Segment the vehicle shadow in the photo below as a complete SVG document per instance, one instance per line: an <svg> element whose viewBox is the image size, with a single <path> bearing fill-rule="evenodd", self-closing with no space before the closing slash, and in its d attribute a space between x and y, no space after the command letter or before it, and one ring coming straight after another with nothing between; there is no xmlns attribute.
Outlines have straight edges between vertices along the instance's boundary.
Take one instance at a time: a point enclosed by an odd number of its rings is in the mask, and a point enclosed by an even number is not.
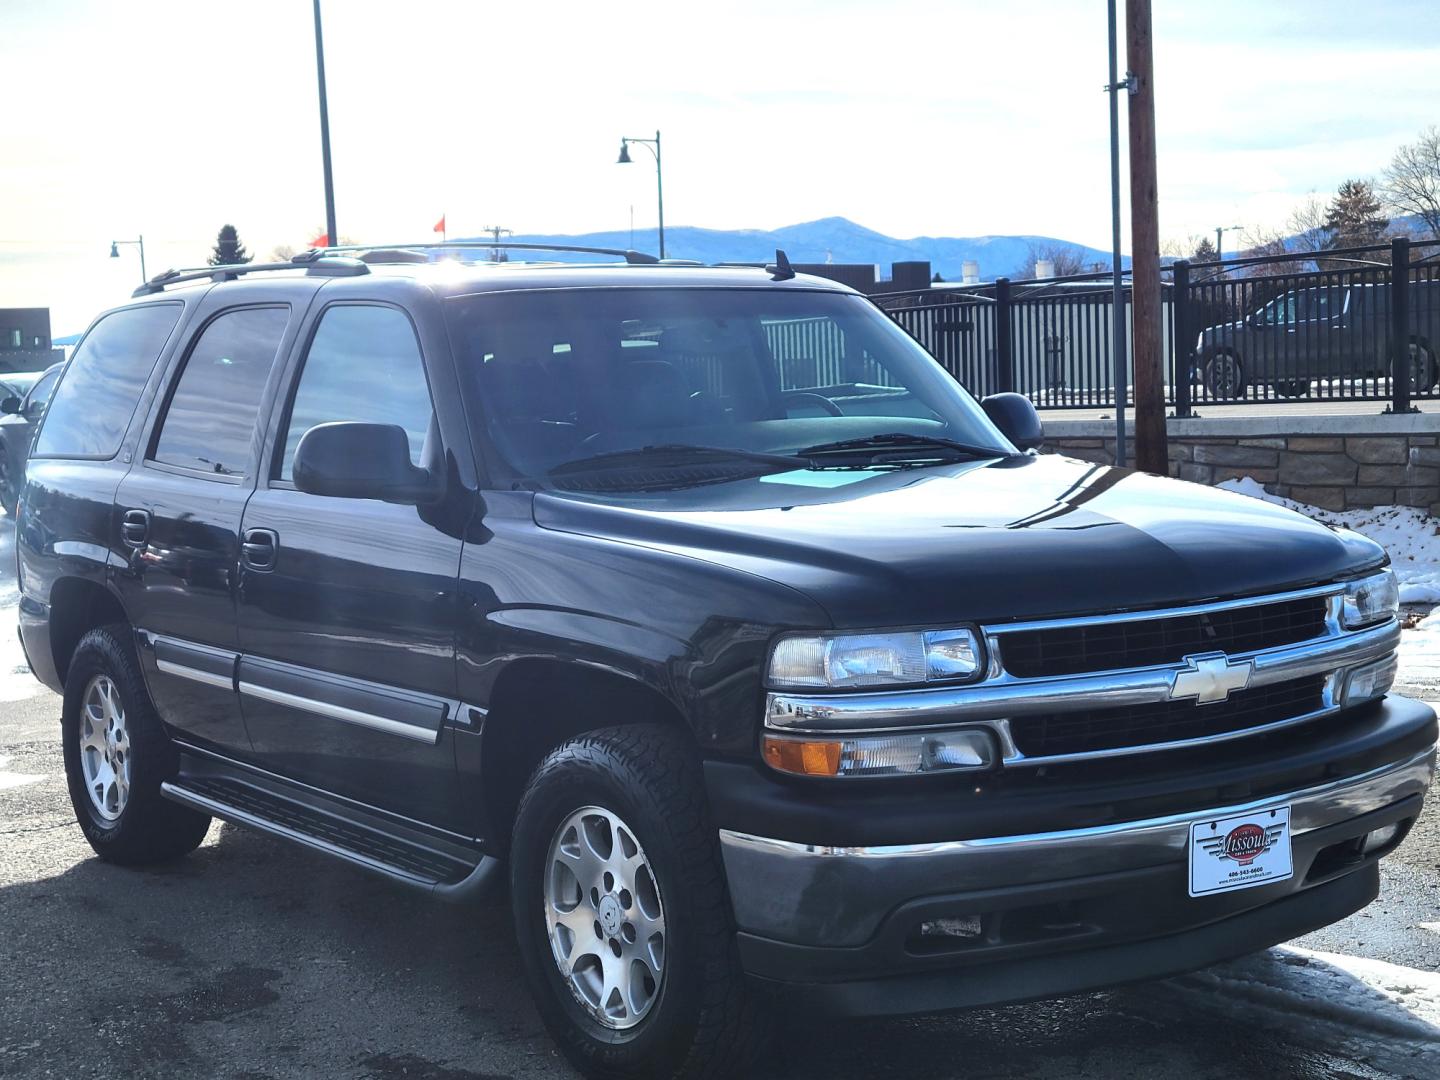
<svg viewBox="0 0 1440 1080"><path fill-rule="evenodd" d="M207 843L187 858L156 868L128 870L90 858L75 828L57 829L57 841L75 861L62 874L0 888L0 1075L88 1075L95 1060L121 1076L271 1078L309 1076L423 1080L492 1080L573 1075L556 1053L527 998L504 891L475 907L453 907L251 831L216 824ZM777 1013L778 1039L757 1077L833 1078L1078 1077L1288 1078L1440 1075L1440 1032L1344 972L1304 971L1274 951L1191 977L1054 1001L911 1020L834 1023ZM1344 996L1375 1019L1359 1029L1350 1013L1316 1012L1305 987L1328 999Z"/></svg>

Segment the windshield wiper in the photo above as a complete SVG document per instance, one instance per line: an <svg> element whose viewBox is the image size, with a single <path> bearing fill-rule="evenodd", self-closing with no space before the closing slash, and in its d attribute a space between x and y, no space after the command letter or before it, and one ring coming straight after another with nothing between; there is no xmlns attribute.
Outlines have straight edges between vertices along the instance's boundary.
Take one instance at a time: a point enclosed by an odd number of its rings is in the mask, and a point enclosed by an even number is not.
<svg viewBox="0 0 1440 1080"><path fill-rule="evenodd" d="M797 451L797 457L813 457L830 455L867 454L872 455L888 451L943 450L973 458L1009 458L1015 456L1011 451L938 437L893 432L819 444Z"/></svg>
<svg viewBox="0 0 1440 1080"><path fill-rule="evenodd" d="M667 458L676 465L694 466L709 460L719 461L726 460L751 463L787 469L805 468L808 463L794 457L748 451L741 449L684 444L659 444L607 452L565 462L548 470L548 475L562 475L629 466L663 466Z"/></svg>

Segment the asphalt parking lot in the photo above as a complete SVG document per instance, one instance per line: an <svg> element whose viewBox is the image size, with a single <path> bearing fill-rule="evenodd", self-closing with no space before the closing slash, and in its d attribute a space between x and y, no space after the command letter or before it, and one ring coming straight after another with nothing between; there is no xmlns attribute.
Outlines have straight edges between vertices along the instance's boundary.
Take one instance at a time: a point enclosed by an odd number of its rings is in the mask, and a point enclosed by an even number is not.
<svg viewBox="0 0 1440 1080"><path fill-rule="evenodd" d="M42 693L0 705L0 1077L373 1078L377 1080L490 1080L571 1075L552 1048L525 994L503 896L480 908L446 907L308 852L217 822L201 850L169 867L136 871L94 860L72 818L61 771L56 697ZM1430 1078L1440 1076L1440 818L1433 803L1420 828L1388 866L1383 898L1369 910L1301 943L1310 951L1276 951L1181 979L1051 1002L937 1018L818 1027L807 1021L788 1026L769 1074L790 1077L1183 1077Z"/></svg>

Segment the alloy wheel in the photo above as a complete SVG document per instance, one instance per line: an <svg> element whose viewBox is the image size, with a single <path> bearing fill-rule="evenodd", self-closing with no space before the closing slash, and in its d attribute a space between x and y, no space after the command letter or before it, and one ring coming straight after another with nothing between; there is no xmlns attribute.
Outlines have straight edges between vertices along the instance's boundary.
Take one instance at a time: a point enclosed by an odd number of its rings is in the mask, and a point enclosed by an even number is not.
<svg viewBox="0 0 1440 1080"><path fill-rule="evenodd" d="M573 812L561 823L551 842L545 866L544 900L547 931L556 965L579 1004L603 1027L620 1030L632 1028L646 1016L658 997L665 972L666 920L655 874L633 831L615 813L590 805Z"/></svg>
<svg viewBox="0 0 1440 1080"><path fill-rule="evenodd" d="M1429 350L1417 342L1410 342L1409 347L1409 367L1412 393L1423 394L1430 392L1435 386L1437 379L1437 371L1435 359Z"/></svg>
<svg viewBox="0 0 1440 1080"><path fill-rule="evenodd" d="M79 735L81 764L86 791L93 807L104 821L116 821L123 813L129 795L131 776L130 744L123 703L117 686L109 676L102 674L93 677L86 687L80 712Z"/></svg>
<svg viewBox="0 0 1440 1080"><path fill-rule="evenodd" d="M1222 399L1229 399L1239 396L1243 378L1239 362L1231 353L1220 353L1213 357L1209 363L1207 383L1213 396Z"/></svg>

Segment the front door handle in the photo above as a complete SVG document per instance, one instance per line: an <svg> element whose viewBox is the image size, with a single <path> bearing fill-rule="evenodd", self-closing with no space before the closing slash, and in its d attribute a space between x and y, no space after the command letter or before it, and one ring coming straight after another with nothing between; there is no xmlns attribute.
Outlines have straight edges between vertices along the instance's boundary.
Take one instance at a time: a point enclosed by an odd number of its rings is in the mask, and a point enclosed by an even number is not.
<svg viewBox="0 0 1440 1080"><path fill-rule="evenodd" d="M259 572L268 572L275 568L278 551L278 534L271 529L249 529L244 532L241 547L241 561L249 569Z"/></svg>
<svg viewBox="0 0 1440 1080"><path fill-rule="evenodd" d="M132 509L125 511L122 521L122 537L126 545L137 549L146 545L151 519L149 512L141 509Z"/></svg>

